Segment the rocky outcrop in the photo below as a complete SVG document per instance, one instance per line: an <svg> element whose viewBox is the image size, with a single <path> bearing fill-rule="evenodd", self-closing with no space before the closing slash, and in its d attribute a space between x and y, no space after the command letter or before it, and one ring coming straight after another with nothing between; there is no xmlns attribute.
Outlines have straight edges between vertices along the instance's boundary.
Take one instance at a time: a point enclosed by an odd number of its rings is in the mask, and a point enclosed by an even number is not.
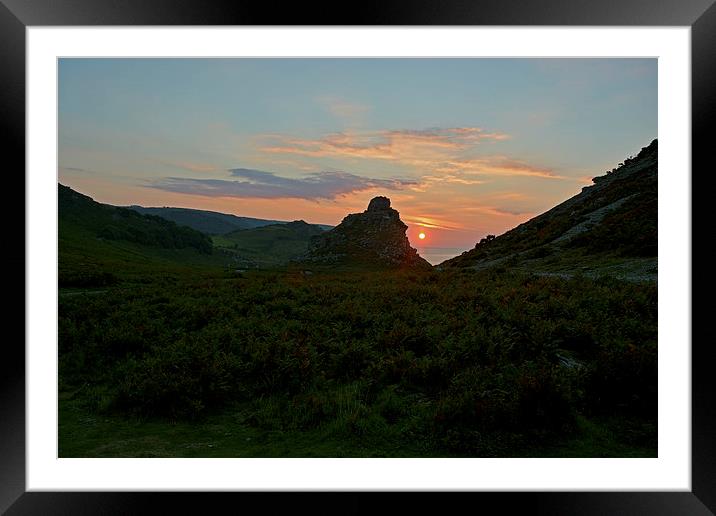
<svg viewBox="0 0 716 516"><path fill-rule="evenodd" d="M407 227L400 219L399 212L390 207L390 201L387 197L379 196L371 200L366 211L346 216L340 224L333 229L311 239L308 251L301 261L319 264L355 264L402 267L415 267L430 268L430 264L418 255L416 249L412 248L405 234Z"/></svg>
<svg viewBox="0 0 716 516"><path fill-rule="evenodd" d="M440 264L439 268L454 267L478 269L500 266L532 271L569 273L607 267L619 263L641 263L644 259L656 264L658 248L658 143L656 138L635 156L626 159L606 174L593 178L593 184L583 188L581 192L551 209L494 238L478 242L475 248Z"/></svg>

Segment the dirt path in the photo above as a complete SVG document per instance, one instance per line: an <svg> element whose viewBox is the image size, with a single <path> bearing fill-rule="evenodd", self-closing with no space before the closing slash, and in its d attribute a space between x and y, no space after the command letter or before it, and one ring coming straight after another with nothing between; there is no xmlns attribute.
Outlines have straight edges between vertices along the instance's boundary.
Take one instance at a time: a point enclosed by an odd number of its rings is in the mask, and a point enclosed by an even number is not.
<svg viewBox="0 0 716 516"><path fill-rule="evenodd" d="M593 279L596 279L602 277L612 277L635 283L648 282L657 282L657 273L641 273L639 272L611 273L604 271L588 271L580 274ZM538 276L555 277L566 279L570 279L579 274L577 273L565 272L533 272L531 273Z"/></svg>
<svg viewBox="0 0 716 516"><path fill-rule="evenodd" d="M64 292L60 290L59 292L59 296L67 296L65 297L80 295L82 294L93 295L105 293L109 290L105 289L102 289L104 290L96 290L76 291Z"/></svg>

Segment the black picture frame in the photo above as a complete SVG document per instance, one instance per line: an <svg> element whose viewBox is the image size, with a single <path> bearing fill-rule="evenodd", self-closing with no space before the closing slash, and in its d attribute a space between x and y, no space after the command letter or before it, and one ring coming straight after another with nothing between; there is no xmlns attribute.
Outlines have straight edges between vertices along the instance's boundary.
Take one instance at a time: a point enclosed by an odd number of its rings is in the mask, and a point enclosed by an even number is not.
<svg viewBox="0 0 716 516"><path fill-rule="evenodd" d="M25 248L25 29L29 26L134 25L451 25L691 26L692 43L692 169L702 175L712 160L708 128L716 112L716 8L713 0L513 0L462 1L397 0L367 1L357 5L336 3L286 3L280 6L268 1L145 0L0 0L0 121L5 148L5 196L18 204L6 212L5 237L12 242L12 251L0 255L7 282L13 286L12 301L3 311L8 328L20 329L15 334L5 333L0 362L0 511L10 514L154 514L207 512L207 506L220 503L230 512L245 510L255 503L268 513L288 503L292 509L347 513L365 512L384 505L384 496L376 493L321 494L303 493L290 495L290 501L270 493L113 493L25 492L25 331L18 324L25 319L25 302L24 277L14 271L27 270ZM447 505L442 497L426 499L422 492L400 501L401 511L436 508L449 509L466 503L483 512L497 507L501 513L516 511L539 514L712 514L716 512L716 376L709 370L714 362L714 347L710 340L691 339L692 361L692 492L575 492L483 493L460 494ZM707 217L695 211L692 204L692 221L696 222ZM702 282L692 289L692 296L707 287Z"/></svg>

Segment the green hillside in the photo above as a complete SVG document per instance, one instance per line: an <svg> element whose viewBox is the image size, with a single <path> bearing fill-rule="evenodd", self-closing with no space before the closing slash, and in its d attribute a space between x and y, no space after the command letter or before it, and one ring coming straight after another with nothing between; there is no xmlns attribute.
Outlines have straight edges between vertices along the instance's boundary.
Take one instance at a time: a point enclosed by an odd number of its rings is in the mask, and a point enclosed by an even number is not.
<svg viewBox="0 0 716 516"><path fill-rule="evenodd" d="M75 287L104 286L115 283L120 279L144 274L150 271L167 271L189 267L216 267L228 261L227 257L214 252L211 240L207 235L156 216L143 215L128 209L102 204L59 183L58 188L58 219L59 283L61 287Z"/></svg>
<svg viewBox="0 0 716 516"><path fill-rule="evenodd" d="M440 264L441 267L467 267L479 269L494 266L556 273L591 272L613 273L655 280L657 261L657 202L658 142L654 140L634 157L629 158L605 175L593 178L594 185L582 188L582 192L544 213L497 237L489 236L476 244L475 248Z"/></svg>
<svg viewBox="0 0 716 516"><path fill-rule="evenodd" d="M308 247L311 237L323 233L324 229L320 226L306 223L305 221L300 220L287 223L274 224L257 228L234 231L228 234L213 237L214 244L221 249L233 253L237 264L241 266L256 267L280 265L285 264L305 253Z"/></svg>
<svg viewBox="0 0 716 516"><path fill-rule="evenodd" d="M130 209L142 214L157 216L194 229L210 235L221 235L242 229L250 229L269 225L282 223L282 221L259 219L247 217L243 217L211 211L184 208L164 207L144 207L133 205Z"/></svg>

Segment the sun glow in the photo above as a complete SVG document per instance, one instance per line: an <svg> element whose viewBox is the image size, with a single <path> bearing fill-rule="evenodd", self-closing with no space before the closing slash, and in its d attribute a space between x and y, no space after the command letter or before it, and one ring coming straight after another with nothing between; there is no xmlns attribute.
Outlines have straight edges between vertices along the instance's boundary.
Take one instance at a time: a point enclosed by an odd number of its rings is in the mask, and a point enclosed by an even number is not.
<svg viewBox="0 0 716 516"><path fill-rule="evenodd" d="M418 236L421 240L425 239L426 236L424 232L420 232Z"/></svg>

